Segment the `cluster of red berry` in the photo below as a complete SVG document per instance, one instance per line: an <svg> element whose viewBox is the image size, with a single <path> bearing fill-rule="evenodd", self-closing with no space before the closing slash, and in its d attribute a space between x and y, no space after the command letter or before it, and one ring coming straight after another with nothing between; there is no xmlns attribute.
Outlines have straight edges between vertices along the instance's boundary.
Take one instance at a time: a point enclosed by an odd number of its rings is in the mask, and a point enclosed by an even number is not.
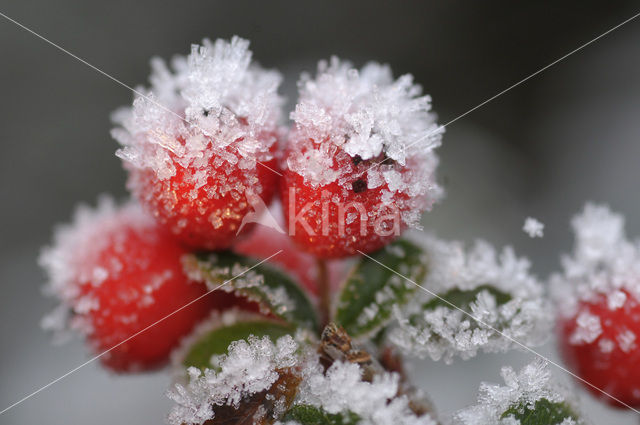
<svg viewBox="0 0 640 425"><path fill-rule="evenodd" d="M78 224L57 235L55 245L42 256L56 291L71 312L71 324L83 330L97 353L109 350L100 358L105 365L118 372L150 369L164 364L172 350L208 312L238 304L236 298L221 291L206 295L205 284L189 281L182 268L181 256L192 251L231 249L241 254L265 258L283 249L272 261L287 269L313 294L316 290L312 271L317 258L338 258L379 249L391 241L437 198L439 188L433 182L437 159L430 150L438 146L439 131L425 140L426 150L388 144L387 140L415 141L435 126L427 97L419 97L420 91L406 76L394 83L387 66L369 65L359 73L347 63L321 64L316 83L332 85L339 94L351 89L346 100L325 99L310 90L302 90L293 132L278 126L282 103L276 91L281 77L252 63L247 41L235 38L230 42L221 41L195 46L189 58L177 58L172 74L162 62L153 61L152 92L136 99L132 108L116 113L114 135L123 146L119 153L129 174L128 186L135 199L119 209L112 204L98 208L99 212L83 211ZM244 219L259 205L268 206L278 192L288 236L264 227L252 233L255 224ZM355 120L377 122L378 127L363 128ZM311 103L318 120L305 120ZM405 101L408 106L384 103L384 99ZM403 117L414 122L403 128ZM416 152L429 154L424 162ZM314 81L307 78L306 84L313 87ZM322 174L321 180L309 174Z"/></svg>

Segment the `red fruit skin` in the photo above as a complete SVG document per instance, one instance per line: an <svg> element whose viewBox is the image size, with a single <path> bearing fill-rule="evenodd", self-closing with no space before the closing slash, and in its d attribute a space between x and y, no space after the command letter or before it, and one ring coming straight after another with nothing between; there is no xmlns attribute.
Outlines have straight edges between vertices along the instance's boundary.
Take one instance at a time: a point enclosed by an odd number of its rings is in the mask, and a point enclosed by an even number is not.
<svg viewBox="0 0 640 425"><path fill-rule="evenodd" d="M102 249L89 255L81 265L85 270L99 268L110 271L108 277L100 282L92 281L79 283L79 296L97 302L97 307L75 317L87 326L89 341L96 353L111 350L100 358L104 365L115 372L132 372L154 369L164 365L169 359L170 352L192 329L196 323L214 308L222 308L232 301L230 295L218 292L207 295L184 308L181 308L206 293L205 284L189 281L183 272L180 257L187 252L169 235L154 225L136 229L125 222L122 227L105 232L98 232Z"/></svg>
<svg viewBox="0 0 640 425"><path fill-rule="evenodd" d="M290 237L273 229L260 225L247 237L237 242L232 249L236 253L259 259L271 258L268 262L278 266L293 277L302 287L315 296L318 296L317 273L317 260L314 256L299 250ZM328 265L328 271L331 288L336 290L346 274L347 267L345 263L340 261L331 261ZM280 254L270 257L281 249Z"/></svg>
<svg viewBox="0 0 640 425"><path fill-rule="evenodd" d="M627 299L622 307L613 310L608 307L606 297L601 295L591 302L580 301L576 314L568 318L560 317L558 321L559 342L561 353L566 363L572 368L573 372L583 379L626 404L633 407L640 407L640 351L639 346L640 340L636 340L634 345L625 352L621 349L617 339L620 334L627 331L633 332L636 336L640 336L640 305L637 300L626 292ZM576 318L583 312L598 316L602 327L602 333L593 341L588 343L583 341L573 343L569 340L577 327ZM592 387L581 382L591 393L610 405L621 408L626 407ZM615 344L610 352L603 351L600 344L611 345L606 342L612 340Z"/></svg>
<svg viewBox="0 0 640 425"><path fill-rule="evenodd" d="M367 188L358 192L350 188L346 189L334 182L316 189L305 182L302 176L287 169L283 176L280 193L285 219L285 229L300 248L320 258L341 258L358 254L360 250L366 254L380 249L397 238L406 227L400 216L401 210L383 206L381 198L383 190L388 188L388 184L372 189ZM390 218L377 221L377 217L364 219L364 214L376 214L382 213ZM353 176L353 182L361 180L366 182L366 178ZM356 213L353 221L348 220L349 213ZM362 206L363 210L357 210L352 202ZM398 198L407 196L402 194L395 194Z"/></svg>
<svg viewBox="0 0 640 425"><path fill-rule="evenodd" d="M244 189L227 191L225 186L239 184L248 189L261 198L267 206L271 200L277 186L278 174L272 170L277 170L277 162L275 158L256 164L255 173L237 168L228 174L216 166L217 157L213 156L209 162L210 170L215 170L208 178L205 185L197 189L189 177L193 170L183 168L174 160L175 176L162 180L158 178L153 170L136 168L125 164L129 172L129 179L127 185L147 211L151 213L159 223L173 234L186 246L193 249L216 250L228 248L232 243L242 223L243 218L252 208ZM253 226L249 224L242 228L242 234L246 234ZM276 142L270 150L275 151Z"/></svg>

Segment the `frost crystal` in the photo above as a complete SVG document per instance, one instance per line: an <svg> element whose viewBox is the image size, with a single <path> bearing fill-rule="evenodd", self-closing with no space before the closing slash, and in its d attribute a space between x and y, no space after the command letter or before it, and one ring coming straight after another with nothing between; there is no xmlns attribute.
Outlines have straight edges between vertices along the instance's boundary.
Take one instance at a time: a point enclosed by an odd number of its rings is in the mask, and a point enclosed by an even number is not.
<svg viewBox="0 0 640 425"><path fill-rule="evenodd" d="M176 403L169 416L170 425L200 424L215 417L216 406L240 406L242 401L253 395L270 388L278 378L278 369L287 369L301 378L293 404L310 405L321 408L329 413L355 413L361 418L360 425L437 425L432 417L427 414L418 417L411 409L406 395L399 395L399 376L395 373L385 372L375 376L372 382L362 381L362 368L354 363L335 362L325 371L315 351L302 346L291 336L283 336L274 344L267 337L259 338L251 336L248 341L237 341L231 344L226 355L217 357L215 363L218 369L201 371L194 368L188 368L189 382L184 385L176 383L167 395Z"/></svg>
<svg viewBox="0 0 640 425"><path fill-rule="evenodd" d="M81 286L86 284L99 285L108 278L116 278L123 270L123 266L117 259L109 262L98 261L98 256L108 247L115 252L121 252L124 248L122 239L125 235L117 231L122 228L124 222L132 228L145 229L156 225L151 218L145 214L137 204L131 203L118 207L113 199L107 196L100 196L96 209L81 204L76 210L71 224L59 226L54 233L53 244L44 248L39 258L39 264L45 271L48 277L48 281L45 286L46 293L61 300L60 306L42 320L42 325L45 329L59 332L58 337L69 327L82 332L90 332L89 325L84 318L89 311L99 308L98 301L87 296L81 296ZM164 276L158 275L155 281L149 282L147 300L153 301L152 297L154 289L163 282ZM103 237L114 233L116 237ZM103 266L93 266L100 263Z"/></svg>
<svg viewBox="0 0 640 425"><path fill-rule="evenodd" d="M230 406L237 407L244 398L268 389L275 383L279 376L277 369L293 367L297 361L296 351L299 346L290 335L280 337L275 344L267 337L259 338L252 336L246 341L242 340L233 342L229 347L227 355L220 356L217 360L218 371L207 369L202 373L199 369L192 367L188 369L189 383L185 385L177 384L166 394L177 404L170 412L168 420L171 425L191 424L200 424L215 417L214 410L216 406Z"/></svg>
<svg viewBox="0 0 640 425"><path fill-rule="evenodd" d="M213 281L204 273L198 265L198 260L193 256L185 256L183 259L184 271L191 280L205 282L210 291L220 290L231 293L241 292L248 300L258 302L263 313L268 314L272 312L278 314L282 314L296 310L296 304L289 296L284 286L272 287L264 284L264 276L246 266L236 263L231 268L227 267L215 267L210 270L211 274L220 276L232 276L232 278L222 283L218 281ZM252 292L251 289L258 289L262 297L259 296ZM265 300L269 303L270 307L264 306L261 302ZM210 258L215 262L215 254L211 254Z"/></svg>
<svg viewBox="0 0 640 425"><path fill-rule="evenodd" d="M435 421L428 414L418 417L410 410L408 397L404 396L396 397L398 393L399 379L397 374L388 372L375 376L371 383L361 380L362 370L357 364L336 362L323 374L321 366L309 367L304 371L304 378L302 382L296 403L313 405L333 414L351 412L355 413L361 418L360 425L436 425Z"/></svg>
<svg viewBox="0 0 640 425"><path fill-rule="evenodd" d="M388 333L390 340L409 354L422 357L427 355L436 361L442 358L449 363L457 355L466 360L476 355L479 349L488 352L504 351L519 346L505 336L526 345L536 345L544 342L550 330L552 313L549 303L544 299L542 285L529 272L530 262L524 258L518 258L509 246L499 254L487 242L479 241L466 253L462 243L443 241L428 235L415 237L425 250L428 261L428 273L424 281L418 283L441 298L435 297L425 291L419 291L410 304L400 308L396 307L397 328ZM450 303L469 313L473 318L448 304Z"/></svg>
<svg viewBox="0 0 640 425"><path fill-rule="evenodd" d="M299 100L291 117L295 122L295 127L290 136L291 144L286 166L292 171L304 177L306 183L318 188L335 182L346 191L351 191L353 180L349 175L352 159L356 165L364 161L362 172L366 174L367 188L372 189L386 185L381 196L390 202L394 194L402 193L408 197L395 197L394 201L399 202L397 198L407 198L406 205L397 205L401 211L421 211L431 206L442 194L442 189L435 183L435 171L439 160L433 150L440 145L443 128L438 126L431 110L431 98L423 95L421 87L413 83L413 76L406 74L394 80L389 66L371 62L359 70L353 68L352 64L333 57L330 62L320 61L315 80L305 73L299 83ZM417 218L407 212L403 218L407 224L417 224Z"/></svg>
<svg viewBox="0 0 640 425"><path fill-rule="evenodd" d="M151 89L137 88L145 97L137 95L131 108L123 108L113 113L113 120L119 127L113 128L112 135L123 146L116 154L126 162L127 167L152 170L161 181L176 175L176 166L185 169L184 181L192 183L196 189L205 185L212 169L229 174L238 169L249 171L256 168L256 162L272 160L271 148L276 139L283 99L276 93L282 77L278 72L265 70L251 62L250 42L234 36L231 41L204 39L202 45L193 45L189 56L175 56L172 62L173 71L159 58L152 59ZM209 166L214 159L214 167Z"/></svg>
<svg viewBox="0 0 640 425"><path fill-rule="evenodd" d="M612 310L620 308L625 304L628 294L640 299L640 241L629 241L624 232L624 217L614 213L606 206L588 203L582 213L573 218L572 223L575 234L575 242L573 253L562 258L563 273L551 275L550 282L554 297L562 306L560 312L568 318L577 313L578 301L595 301L602 296L606 297L608 307Z"/></svg>
<svg viewBox="0 0 640 425"><path fill-rule="evenodd" d="M532 238L543 237L544 233L543 234L544 228L544 224L536 219L531 217L527 217L523 226L523 231L528 234Z"/></svg>
<svg viewBox="0 0 640 425"><path fill-rule="evenodd" d="M580 419L576 419L572 409L573 400L567 400L566 391L559 385L552 381L546 363L540 360L536 360L517 373L510 367L503 367L501 375L505 382L505 386L487 383L482 384L479 391L478 404L464 409L455 414L453 423L457 425L517 425L521 422L510 414L504 415L509 409L534 409L537 401L544 400L553 403L562 403L564 410L572 416L566 417L557 422L544 422L550 425L576 425L586 423Z"/></svg>

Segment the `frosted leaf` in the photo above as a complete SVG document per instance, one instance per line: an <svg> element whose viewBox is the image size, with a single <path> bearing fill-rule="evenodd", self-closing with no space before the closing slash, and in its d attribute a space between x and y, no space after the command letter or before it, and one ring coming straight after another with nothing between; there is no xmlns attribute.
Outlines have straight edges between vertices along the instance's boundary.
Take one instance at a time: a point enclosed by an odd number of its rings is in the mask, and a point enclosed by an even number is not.
<svg viewBox="0 0 640 425"><path fill-rule="evenodd" d="M258 303L263 313L276 315L291 323L317 329L318 323L313 306L305 293L301 290L300 286L279 270L271 267L266 264L257 264L252 259L228 252L195 255L187 255L182 258L185 273L192 280L205 282L210 290L220 290L232 293Z"/></svg>
<svg viewBox="0 0 640 425"><path fill-rule="evenodd" d="M231 41L203 39L202 45L193 45L188 56L177 56L173 59L171 69L159 57L152 60L151 88L136 89L147 97L136 95L132 107L116 110L111 118L117 126L111 134L123 146L116 152L129 168L153 171L158 179L165 180L177 174L177 166L190 171L184 173L184 182L193 184L196 189L205 185L213 170L225 173L229 179L229 187L238 184L230 174L238 168L250 172L256 168L256 163L272 160L271 149L276 140L283 99L276 93L283 77L278 72L263 69L253 62L248 41L234 36ZM215 168L209 165L215 158ZM218 188L222 195L225 188Z"/></svg>
<svg viewBox="0 0 640 425"><path fill-rule="evenodd" d="M479 349L488 352L501 352L520 347L505 336L526 345L538 345L544 342L551 326L551 307L544 297L542 284L529 272L530 264L526 258L518 258L509 246L499 253L485 241L477 241L469 251L460 243L440 240L430 235L417 235L413 238L426 252L428 272L424 280L417 283L442 298L435 297L425 291L418 291L410 303L403 307L395 309L396 327L388 333L390 341L408 354L451 362L456 355L466 360L476 355ZM452 307L449 303L454 304L481 322L476 321L461 311ZM495 332L489 326L501 332Z"/></svg>
<svg viewBox="0 0 640 425"><path fill-rule="evenodd" d="M543 402L545 406L550 406L555 414L546 416L545 425L577 425L586 423L575 414L574 401L567 397L568 392L561 386L552 380L546 363L541 360L536 360L516 373L510 366L502 368L501 375L505 382L503 386L495 384L485 383L480 386L477 404L461 410L455 413L453 419L453 425L518 425L522 422L514 416L514 412L532 411ZM537 423L530 415L528 423Z"/></svg>
<svg viewBox="0 0 640 425"><path fill-rule="evenodd" d="M83 315L99 307L98 301L88 296L81 296L81 285L100 286L107 278L116 279L123 271L123 266L118 260L106 261L99 261L100 254L107 248L119 254L124 249L123 232L118 232L124 223L132 228L145 229L156 225L151 218L145 214L138 205L130 202L120 208L111 197L104 195L99 197L97 207L93 208L83 204L79 205L74 212L72 223L58 226L55 230L52 244L42 249L38 262L45 272L48 279L43 290L46 294L58 298L61 302L54 312L44 318L41 324L44 328L58 333L70 328L86 333L91 330ZM151 295L155 286L162 283L163 276L156 276L157 280L149 282ZM95 268L93 264L102 264ZM61 339L61 334L55 337Z"/></svg>
<svg viewBox="0 0 640 425"><path fill-rule="evenodd" d="M621 308L627 300L628 295L640 299L640 241L632 241L627 238L624 231L624 217L612 212L607 206L587 203L582 213L573 218L572 225L575 235L575 241L572 254L562 256L562 272L550 276L550 283L553 296L560 306L559 312L566 317L571 317L577 313L579 301L594 302L600 297L606 297L606 304L612 311Z"/></svg>
<svg viewBox="0 0 640 425"><path fill-rule="evenodd" d="M544 224L536 219L528 216L525 220L523 227L523 231L529 235L529 237L534 238L539 237L539 238L543 237L544 233Z"/></svg>
<svg viewBox="0 0 640 425"><path fill-rule="evenodd" d="M278 339L274 345L268 337L259 338L252 336L246 341L235 341L228 347L228 355L215 356L216 371L207 368L204 372L195 368L188 368L189 383L176 383L167 394L176 403L169 416L170 425L190 424L201 424L210 419L214 418L220 407L228 406L237 407L250 397L271 387L278 378L278 370L286 369L300 379L293 403L318 407L329 413L344 413L353 412L359 416L362 424L381 425L437 425L429 415L416 416L411 409L407 395L398 396L400 382L397 373L384 372L374 376L371 382L363 380L361 367L357 364L335 361L326 371L319 361L317 350L306 347L301 342L305 335L301 334L294 339L288 335Z"/></svg>
<svg viewBox="0 0 640 425"><path fill-rule="evenodd" d="M297 351L299 346L290 335L279 338L275 344L267 337L259 338L252 336L246 341L242 340L233 342L228 349L228 355L219 356L217 360L218 370L206 369L203 373L200 369L192 367L188 369L189 383L185 385L177 383L167 393L168 397L176 403L169 415L168 420L171 425L200 424L215 417L214 410L216 406L229 406L237 408L242 400L252 395L269 389L279 378L278 369L286 369L295 366L298 361Z"/></svg>
<svg viewBox="0 0 640 425"><path fill-rule="evenodd" d="M350 62L333 57L329 62L320 61L315 79L304 73L299 82L299 100L290 117L296 124L290 135L290 150L286 165L288 169L302 176L307 184L317 187L336 182L346 192L352 191L352 167L363 161L361 173L366 172L367 187L371 189L386 186L388 202L394 200L401 211L425 211L442 195L442 190L434 180L438 159L434 151L441 143L443 128L436 123L436 117L431 111L431 98L423 95L421 87L413 82L413 76L406 74L394 80L389 66L371 62L358 71ZM418 220L414 216L402 217L408 225L416 225ZM406 197L393 196L402 192ZM380 165L372 165L384 160Z"/></svg>
<svg viewBox="0 0 640 425"><path fill-rule="evenodd" d="M436 425L434 419L427 414L419 417L412 412L409 406L409 400L405 395L397 397L399 382L399 375L387 372L375 376L372 382L362 381L362 369L356 364L352 363L334 362L330 368L324 374L320 365L308 366L303 370L303 378L295 404L305 404L319 407L331 414L353 412L361 418L359 424L384 425Z"/></svg>

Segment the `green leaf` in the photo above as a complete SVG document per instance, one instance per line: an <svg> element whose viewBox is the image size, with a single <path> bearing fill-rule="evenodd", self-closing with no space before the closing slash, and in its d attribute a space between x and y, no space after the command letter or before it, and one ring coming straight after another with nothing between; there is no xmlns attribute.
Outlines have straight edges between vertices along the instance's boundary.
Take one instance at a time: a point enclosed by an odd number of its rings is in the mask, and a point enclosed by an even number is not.
<svg viewBox="0 0 640 425"><path fill-rule="evenodd" d="M450 290L443 294L437 294L440 296L431 300L423 306L423 310L434 310L438 307L444 307L452 309L451 303L464 311L468 311L470 304L476 300L479 293L483 291L487 291L495 298L498 305L503 305L510 301L512 298L510 294L501 291L489 285L482 285L471 290L463 290L456 288Z"/></svg>
<svg viewBox="0 0 640 425"><path fill-rule="evenodd" d="M511 416L519 420L521 425L554 425L561 424L565 419L570 418L577 422L579 416L571 409L569 405L563 402L552 402L545 398L536 401L532 409L525 402L511 407L501 415L501 419Z"/></svg>
<svg viewBox="0 0 640 425"><path fill-rule="evenodd" d="M282 419L283 422L290 421L295 421L303 425L356 425L360 420L360 418L356 413L350 412L339 414L330 414L320 408L308 405L296 405L287 412Z"/></svg>
<svg viewBox="0 0 640 425"><path fill-rule="evenodd" d="M182 362L185 367L196 367L202 369L211 368L210 360L213 355L219 355L226 354L229 345L234 341L246 339L251 335L259 337L268 336L275 342L278 338L287 334L292 334L295 330L292 326L266 319L256 319L258 320L243 321L227 326L222 326L214 329L203 335L198 341L191 345Z"/></svg>
<svg viewBox="0 0 640 425"><path fill-rule="evenodd" d="M220 252L218 253L204 253L186 256L184 262L185 271L196 280L204 280L211 289L219 287L221 289L259 303L264 312L268 312L290 323L315 330L319 330L319 326L315 308L301 288L291 278L281 271L265 263L257 265L257 261L231 252Z"/></svg>
<svg viewBox="0 0 640 425"><path fill-rule="evenodd" d="M351 337L358 338L375 333L385 326L391 318L393 306L405 304L409 300L411 295L417 289L416 285L377 263L376 261L417 283L424 277L427 268L423 251L415 245L405 240L398 240L385 248L370 255L373 259L363 256L354 267L343 286L342 290L338 297L334 320L345 329Z"/></svg>

